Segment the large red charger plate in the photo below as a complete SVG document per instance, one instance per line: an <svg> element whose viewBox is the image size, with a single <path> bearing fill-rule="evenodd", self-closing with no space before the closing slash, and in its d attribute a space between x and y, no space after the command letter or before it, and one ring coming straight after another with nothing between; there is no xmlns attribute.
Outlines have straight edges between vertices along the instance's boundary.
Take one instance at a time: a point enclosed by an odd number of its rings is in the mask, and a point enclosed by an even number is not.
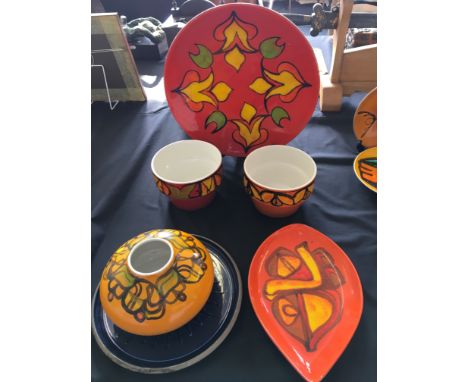
<svg viewBox="0 0 468 382"><path fill-rule="evenodd" d="M165 64L165 91L169 106L177 122L191 138L207 141L217 146L224 155L245 156L254 149L269 144L286 144L304 128L314 112L319 92L319 74L314 52L306 38L295 25L275 11L257 5L237 3L214 7L203 12L191 20L178 34L171 45Z"/></svg>
<svg viewBox="0 0 468 382"><path fill-rule="evenodd" d="M343 352L353 335L359 323L363 307L363 299L361 283L353 264L341 248L328 237L311 227L300 224L292 224L277 231L267 238L258 249L251 263L248 280L250 299L256 314L262 325L274 343L297 371L308 381L318 382L323 378Z"/></svg>

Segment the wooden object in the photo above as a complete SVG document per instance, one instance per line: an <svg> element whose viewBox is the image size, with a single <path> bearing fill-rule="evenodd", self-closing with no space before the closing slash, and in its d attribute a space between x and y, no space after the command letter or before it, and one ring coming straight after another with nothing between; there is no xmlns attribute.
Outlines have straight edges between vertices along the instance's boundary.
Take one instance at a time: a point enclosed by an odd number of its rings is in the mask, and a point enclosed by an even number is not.
<svg viewBox="0 0 468 382"><path fill-rule="evenodd" d="M339 111L341 108L342 96L349 95L357 91L370 92L377 84L377 44L349 49L345 49L346 36L348 29L354 1L352 0L341 0L340 5L339 17L337 29L333 31L333 40L332 57L330 71L326 71L320 73L321 84L320 91L320 109L323 111Z"/></svg>

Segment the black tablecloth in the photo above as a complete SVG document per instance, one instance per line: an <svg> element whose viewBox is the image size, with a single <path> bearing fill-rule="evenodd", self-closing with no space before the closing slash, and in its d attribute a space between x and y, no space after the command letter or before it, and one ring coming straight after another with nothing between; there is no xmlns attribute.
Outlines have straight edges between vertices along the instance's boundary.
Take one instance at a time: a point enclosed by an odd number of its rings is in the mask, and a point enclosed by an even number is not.
<svg viewBox="0 0 468 382"><path fill-rule="evenodd" d="M223 183L214 202L208 208L194 212L186 212L174 208L156 188L151 175L150 162L155 152L165 145L187 137L172 116L164 100L155 98L144 104L121 103L112 112L104 102L92 105L92 292L96 288L105 263L120 244L138 233L157 228L174 228L208 237L227 249L236 261L242 276L244 298L238 319L231 333L216 351L197 364L175 373L163 375L144 375L131 372L116 365L104 355L92 338L92 378L96 381L157 381L180 382L187 381L262 382L303 381L300 376L275 347L255 316L248 297L247 280L249 265L254 253L263 240L279 228L292 223L305 223L327 235L340 245L354 263L362 282L364 297L364 309L360 324L348 347L323 381L369 382L376 380L376 194L364 187L353 174L353 161L358 151L352 128L353 113L364 94L358 93L344 99L342 111L326 113L316 110L309 124L290 144L309 153L317 163L318 171L314 193L296 214L288 218L274 219L263 216L257 212L242 187L242 158L223 157L224 172ZM162 64L140 65L140 74L159 74L156 82L146 86L151 99L161 84Z"/></svg>

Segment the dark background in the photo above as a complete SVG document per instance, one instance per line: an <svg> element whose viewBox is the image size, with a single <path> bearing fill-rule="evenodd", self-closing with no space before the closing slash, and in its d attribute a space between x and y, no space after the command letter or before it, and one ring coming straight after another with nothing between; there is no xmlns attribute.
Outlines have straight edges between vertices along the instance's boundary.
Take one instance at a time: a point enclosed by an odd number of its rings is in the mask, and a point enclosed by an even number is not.
<svg viewBox="0 0 468 382"><path fill-rule="evenodd" d="M350 344L323 381L328 382L376 382L376 306L377 302L376 277L377 264L376 249L376 194L364 187L353 174L353 161L358 151L352 128L354 111L364 94L358 93L344 99L341 112L320 112L317 108L309 124L290 144L307 152L316 160L318 171L314 193L295 215L280 219L268 218L258 213L245 193L241 183L243 158L223 157L224 172L223 183L214 202L204 210L187 212L174 208L163 195L158 192L151 176L150 161L155 152L164 145L188 137L174 120L164 100L153 98L151 93L161 85L163 63L148 62L138 62L140 74L157 75L156 80L147 85L148 103L120 103L112 112L106 103L95 102L92 106L92 293L98 284L101 273L108 259L120 244L139 233L156 228L174 228L209 237L228 250L237 263L242 277L244 298L238 319L232 331L218 349L202 361L186 369L166 375L144 375L131 372L116 365L104 355L92 338L92 381L162 381L173 382L196 381L249 381L262 382L303 381L300 376L275 347L255 316L248 297L247 280L249 266L253 255L263 240L279 228L292 223L304 223L322 232L340 245L354 263L362 282L364 298L364 309L360 324ZM328 35L311 40L314 47L322 47L329 63L330 41ZM161 3L140 1L135 3Z"/></svg>
<svg viewBox="0 0 468 382"><path fill-rule="evenodd" d="M100 0L106 12L118 12L119 14L127 16L128 21L136 18L152 16L163 22L170 14L170 10L172 6L172 0ZM301 5L292 0L292 13L312 14L312 10L313 4L307 4ZM280 12L287 12L288 8L288 0L275 0L274 9ZM177 0L178 5L184 4L185 0Z"/></svg>

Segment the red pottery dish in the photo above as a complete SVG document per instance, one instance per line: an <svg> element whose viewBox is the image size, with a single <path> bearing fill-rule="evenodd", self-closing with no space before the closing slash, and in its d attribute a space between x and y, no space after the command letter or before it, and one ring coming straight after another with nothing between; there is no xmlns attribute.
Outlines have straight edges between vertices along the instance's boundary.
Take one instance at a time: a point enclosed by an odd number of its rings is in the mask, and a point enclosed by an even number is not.
<svg viewBox="0 0 468 382"><path fill-rule="evenodd" d="M258 249L250 265L248 284L250 299L256 314L263 327L275 344L295 369L309 382L321 381L341 355L352 337L359 323L363 307L362 289L359 277L351 261L339 246L326 236L313 228L300 224L293 224L282 228L267 238Z"/></svg>
<svg viewBox="0 0 468 382"><path fill-rule="evenodd" d="M171 202L178 208L186 210L196 210L205 207L211 203L222 180L222 156L218 149L213 145L207 142L195 140L182 140L168 145L159 150L154 156L151 163L153 177L159 190L170 199Z"/></svg>
<svg viewBox="0 0 468 382"><path fill-rule="evenodd" d="M167 56L164 76L166 97L170 108L177 122L190 137L209 142L217 146L224 155L245 156L254 149L265 145L286 144L302 131L312 116L318 98L320 82L316 60L312 47L300 30L291 22L279 13L257 5L237 3L217 6L203 12L189 21L174 39Z"/></svg>

